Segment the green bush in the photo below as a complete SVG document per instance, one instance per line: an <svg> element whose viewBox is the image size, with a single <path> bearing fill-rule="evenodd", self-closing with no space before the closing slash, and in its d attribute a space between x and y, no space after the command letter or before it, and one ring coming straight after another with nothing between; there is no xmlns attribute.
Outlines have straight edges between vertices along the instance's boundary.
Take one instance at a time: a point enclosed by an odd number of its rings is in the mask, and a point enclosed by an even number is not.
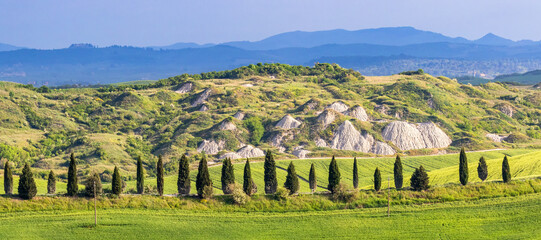
<svg viewBox="0 0 541 240"><path fill-rule="evenodd" d="M359 197L359 191L354 189L350 189L344 184L339 184L339 186L335 188L335 191L331 194L331 198L333 201L337 201L349 203L356 201Z"/></svg>

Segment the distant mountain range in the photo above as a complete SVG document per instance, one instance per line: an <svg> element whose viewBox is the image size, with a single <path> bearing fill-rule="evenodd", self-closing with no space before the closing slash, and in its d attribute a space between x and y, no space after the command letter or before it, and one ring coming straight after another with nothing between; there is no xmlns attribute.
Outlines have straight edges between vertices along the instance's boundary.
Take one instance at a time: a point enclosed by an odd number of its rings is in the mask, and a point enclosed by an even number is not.
<svg viewBox="0 0 541 240"><path fill-rule="evenodd" d="M532 41L514 41L489 34L477 40L450 37L437 33L419 30L409 27L397 27L360 30L356 31L336 30L309 32L296 31L280 34L255 42L244 41L215 44L178 43L168 46L139 48L115 46L100 48L87 44L74 44L68 48L48 50L22 49L9 45L0 45L0 80L42 85L85 84L101 84L146 79L157 79L185 73L195 73L230 69L245 65L261 62L278 62L299 65L312 65L317 62L337 63L345 67L352 68L366 75L387 75L409 70L421 68L433 75L445 75L450 77L469 76L492 78L499 75L541 69L541 43Z"/></svg>

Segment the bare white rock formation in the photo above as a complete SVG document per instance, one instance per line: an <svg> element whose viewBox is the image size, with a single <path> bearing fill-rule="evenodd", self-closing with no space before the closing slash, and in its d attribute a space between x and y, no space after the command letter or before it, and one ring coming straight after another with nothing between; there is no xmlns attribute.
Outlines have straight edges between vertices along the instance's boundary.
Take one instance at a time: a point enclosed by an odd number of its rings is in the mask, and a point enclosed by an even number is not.
<svg viewBox="0 0 541 240"><path fill-rule="evenodd" d="M499 142L498 143L503 141L504 139L505 141L506 136L499 135L495 134L489 134L491 133L484 135L489 139L495 142Z"/></svg>
<svg viewBox="0 0 541 240"><path fill-rule="evenodd" d="M252 87L255 85L247 83L242 85L244 87Z"/></svg>
<svg viewBox="0 0 541 240"><path fill-rule="evenodd" d="M441 148L449 146L452 141L442 130L433 123L425 123L413 124L402 121L395 121L388 124L383 130L382 136L386 141L390 141L400 149L403 150L407 150L429 148Z"/></svg>
<svg viewBox="0 0 541 240"><path fill-rule="evenodd" d="M237 154L241 156L243 158L249 158L260 157L265 156L265 152L260 149L255 147L251 145L247 145L237 151Z"/></svg>
<svg viewBox="0 0 541 240"><path fill-rule="evenodd" d="M181 84L183 85L174 92L182 94L184 93L187 93L191 91L192 91L193 87L193 83L191 82L187 82L183 84Z"/></svg>
<svg viewBox="0 0 541 240"><path fill-rule="evenodd" d="M337 101L327 106L326 109L332 109L340 113L342 113L346 112L349 108L345 103L341 101Z"/></svg>
<svg viewBox="0 0 541 240"><path fill-rule="evenodd" d="M234 159L239 159L243 157L241 156L235 152L230 152L228 153L222 154L219 158L219 159L223 159L228 158L233 160Z"/></svg>
<svg viewBox="0 0 541 240"><path fill-rule="evenodd" d="M204 104L205 105L203 105L197 110L200 111L204 112L209 110L208 106Z"/></svg>
<svg viewBox="0 0 541 240"><path fill-rule="evenodd" d="M191 106L194 107L198 106L204 103L210 96L212 92L213 91L209 88L207 88L197 96L196 100L192 102Z"/></svg>
<svg viewBox="0 0 541 240"><path fill-rule="evenodd" d="M510 117L513 117L514 111L513 107L509 105L505 104L503 104L498 107L498 108L501 112Z"/></svg>
<svg viewBox="0 0 541 240"><path fill-rule="evenodd" d="M389 112L390 108L388 106L384 105L377 105L375 108L376 111L380 113L385 115L389 115Z"/></svg>
<svg viewBox="0 0 541 240"><path fill-rule="evenodd" d="M336 117L336 113L333 111L328 109L319 114L319 115L317 119L317 122L325 127L334 122L334 121Z"/></svg>
<svg viewBox="0 0 541 240"><path fill-rule="evenodd" d="M306 155L310 153L310 151L303 149L297 149L292 152L292 154L298 158L302 159L306 158Z"/></svg>
<svg viewBox="0 0 541 240"><path fill-rule="evenodd" d="M302 123L291 116L290 115L286 115L274 126L285 129L291 129L299 127L301 124Z"/></svg>
<svg viewBox="0 0 541 240"><path fill-rule="evenodd" d="M327 142L326 144L325 140L321 139L317 139L315 142L316 146L319 147L328 147Z"/></svg>
<svg viewBox="0 0 541 240"><path fill-rule="evenodd" d="M369 121L369 118L364 108L360 106L357 106L353 108L349 110L348 110L346 114L357 119L361 121Z"/></svg>
<svg viewBox="0 0 541 240"><path fill-rule="evenodd" d="M380 155L394 155L396 152L391 146L384 142L378 141L376 141L373 145L371 150L369 151L371 152Z"/></svg>
<svg viewBox="0 0 541 240"><path fill-rule="evenodd" d="M203 141L199 146L197 149L198 152L203 152L203 151L207 154L212 155L216 154L222 150L223 150L225 146L225 142L223 141L215 142L217 141L211 140L213 141L204 140Z"/></svg>
<svg viewBox="0 0 541 240"><path fill-rule="evenodd" d="M364 152L370 152L374 140L372 136L367 134L363 135L353 126L351 122L346 120L341 124L335 132L334 137L331 142L330 147L334 149L344 150L348 150Z"/></svg>
<svg viewBox="0 0 541 240"><path fill-rule="evenodd" d="M229 121L225 120L221 122L218 128L223 131L230 130L236 130L236 128L235 124Z"/></svg>
<svg viewBox="0 0 541 240"><path fill-rule="evenodd" d="M239 120L243 120L245 116L246 115L242 112L240 111L236 113L232 116L235 118Z"/></svg>

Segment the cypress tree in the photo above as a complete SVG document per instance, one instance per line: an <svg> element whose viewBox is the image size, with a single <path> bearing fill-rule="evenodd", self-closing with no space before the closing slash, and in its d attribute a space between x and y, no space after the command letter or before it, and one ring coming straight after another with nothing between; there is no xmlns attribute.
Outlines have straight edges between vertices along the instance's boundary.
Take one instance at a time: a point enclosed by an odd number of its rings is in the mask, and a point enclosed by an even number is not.
<svg viewBox="0 0 541 240"><path fill-rule="evenodd" d="M422 165L414 171L410 180L411 186L415 191L425 190L429 188L429 179L427 174L425 171L423 166Z"/></svg>
<svg viewBox="0 0 541 240"><path fill-rule="evenodd" d="M139 156L137 160L137 177L136 175L137 183L137 193L139 194L143 194L144 192L144 170L141 157Z"/></svg>
<svg viewBox="0 0 541 240"><path fill-rule="evenodd" d="M331 193L334 193L340 183L340 177L341 179L340 173L338 168L337 163L334 156L333 155L329 168L328 187L329 191L331 191Z"/></svg>
<svg viewBox="0 0 541 240"><path fill-rule="evenodd" d="M13 180L12 171L8 161L6 161L4 168L4 190L6 195L12 195L13 193Z"/></svg>
<svg viewBox="0 0 541 240"><path fill-rule="evenodd" d="M199 163L198 172L196 180L196 186L199 197L203 197L203 190L205 186L209 186L212 187L212 182L209 175L207 162L205 154L204 153L202 159Z"/></svg>
<svg viewBox="0 0 541 240"><path fill-rule="evenodd" d="M76 196L78 192L78 188L77 169L74 155L75 154L71 153L69 166L68 173L67 193L68 196Z"/></svg>
<svg viewBox="0 0 541 240"><path fill-rule="evenodd" d="M381 174L379 168L376 168L374 175L374 188L376 191L380 191L381 187Z"/></svg>
<svg viewBox="0 0 541 240"><path fill-rule="evenodd" d="M299 188L299 180L297 175L295 169L293 162L290 162L289 167L288 165L286 180L284 184L284 187L290 191L290 194L293 194L298 192Z"/></svg>
<svg viewBox="0 0 541 240"><path fill-rule="evenodd" d="M505 156L503 161L502 164L502 178L504 183L506 183L510 182L512 177L511 178L510 167L508 161L507 156Z"/></svg>
<svg viewBox="0 0 541 240"><path fill-rule="evenodd" d="M161 196L163 195L164 183L164 173L163 164L163 160L161 155L160 154L158 159L157 166L157 189L160 197Z"/></svg>
<svg viewBox="0 0 541 240"><path fill-rule="evenodd" d="M264 168L265 194L272 194L276 192L278 183L277 182L276 170L275 161L271 151L269 150L268 149L265 157Z"/></svg>
<svg viewBox="0 0 541 240"><path fill-rule="evenodd" d="M222 191L226 194L231 194L233 189L230 189L230 185L235 183L234 173L234 169L230 159L226 158L223 162L222 167L221 181L222 185Z"/></svg>
<svg viewBox="0 0 541 240"><path fill-rule="evenodd" d="M51 170L48 176L48 182L47 186L48 194L54 194L56 191L56 178L54 172Z"/></svg>
<svg viewBox="0 0 541 240"><path fill-rule="evenodd" d="M98 174L99 173L94 172L87 180L85 186L85 191L87 196L90 197L94 197L94 186L96 189L95 188L96 195L100 195L103 191L102 189L102 185L101 180ZM114 180L113 183L114 185Z"/></svg>
<svg viewBox="0 0 541 240"><path fill-rule="evenodd" d="M462 148L460 154L459 170L460 182L462 185L466 185L468 182L468 168L467 157L464 148Z"/></svg>
<svg viewBox="0 0 541 240"><path fill-rule="evenodd" d="M359 183L358 176L358 171L357 160L355 156L353 166L353 186L356 190L358 187L358 181Z"/></svg>
<svg viewBox="0 0 541 240"><path fill-rule="evenodd" d="M120 174L117 166L115 166L114 171L112 178L112 193L116 195L120 195L122 192L122 182Z"/></svg>
<svg viewBox="0 0 541 240"><path fill-rule="evenodd" d="M394 165L394 170L393 168L394 176L395 188L397 189L401 189L403 185L403 171L402 164L400 156L397 155L396 158Z"/></svg>
<svg viewBox="0 0 541 240"><path fill-rule="evenodd" d="M37 194L37 190L35 182L30 167L28 163L26 163L22 171L22 174L19 179L18 193L20 198L25 199L31 199Z"/></svg>
<svg viewBox="0 0 541 240"><path fill-rule="evenodd" d="M189 161L185 154L183 154L179 162L179 168L177 186L179 194L183 195L187 195L190 193L191 187L191 183L189 173L190 175L189 162Z"/></svg>
<svg viewBox="0 0 541 240"><path fill-rule="evenodd" d="M243 189L246 194L250 196L252 195L254 186L253 184L253 180L251 175L251 171L249 159L246 159L246 161L244 169L244 174Z"/></svg>
<svg viewBox="0 0 541 240"><path fill-rule="evenodd" d="M315 169L314 163L312 163L311 166L309 174L309 182L310 188L312 192L315 192L317 188L317 181Z"/></svg>
<svg viewBox="0 0 541 240"><path fill-rule="evenodd" d="M478 177L483 181L485 181L488 175L488 168L484 157L481 157L479 161L478 168L477 166Z"/></svg>

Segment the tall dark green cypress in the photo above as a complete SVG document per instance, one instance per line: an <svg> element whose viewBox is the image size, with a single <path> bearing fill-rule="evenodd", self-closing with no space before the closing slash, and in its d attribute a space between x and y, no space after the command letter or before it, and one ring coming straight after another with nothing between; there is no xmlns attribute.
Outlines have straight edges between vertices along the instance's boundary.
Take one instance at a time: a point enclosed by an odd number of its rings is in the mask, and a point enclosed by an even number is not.
<svg viewBox="0 0 541 240"><path fill-rule="evenodd" d="M19 196L23 199L31 199L37 194L37 190L35 182L30 167L28 163L26 163L22 171L22 174L19 179L18 192Z"/></svg>
<svg viewBox="0 0 541 240"><path fill-rule="evenodd" d="M309 183L311 191L314 192L317 190L317 181L315 167L313 162L311 165L311 166L309 174Z"/></svg>
<svg viewBox="0 0 541 240"><path fill-rule="evenodd" d="M212 186L213 185L209 175L207 162L205 154L204 153L202 159L199 163L198 172L196 180L196 186L198 194L199 197L203 197L203 191L205 186Z"/></svg>
<svg viewBox="0 0 541 240"><path fill-rule="evenodd" d="M462 185L466 185L468 182L468 177L469 173L468 170L468 166L467 157L464 148L462 148L460 152L459 165L459 170L460 182Z"/></svg>
<svg viewBox="0 0 541 240"><path fill-rule="evenodd" d="M265 158L264 167L265 194L272 194L276 192L278 184L277 182L276 169L274 157L271 151L267 150Z"/></svg>
<svg viewBox="0 0 541 240"><path fill-rule="evenodd" d="M160 154L158 159L157 166L157 188L159 196L163 196L164 184L164 173L163 164L163 160L161 155Z"/></svg>
<svg viewBox="0 0 541 240"><path fill-rule="evenodd" d="M359 180L358 177L358 171L357 160L355 156L353 166L353 186L356 190L358 187Z"/></svg>
<svg viewBox="0 0 541 240"><path fill-rule="evenodd" d="M137 193L139 194L143 194L144 192L144 170L142 160L140 156L139 156L137 160L137 174L136 178L137 182Z"/></svg>
<svg viewBox="0 0 541 240"><path fill-rule="evenodd" d="M77 170L75 158L73 153L71 153L70 158L70 160L68 172L67 194L69 196L76 196L78 192L78 187Z"/></svg>
<svg viewBox="0 0 541 240"><path fill-rule="evenodd" d="M190 194L191 187L190 172L189 165L189 161L185 154L183 154L179 162L179 167L178 178L177 183L178 193L182 195L186 195Z"/></svg>
<svg viewBox="0 0 541 240"><path fill-rule="evenodd" d="M379 168L376 168L376 169L374 173L374 188L376 191L380 191L381 187L381 174Z"/></svg>
<svg viewBox="0 0 541 240"><path fill-rule="evenodd" d="M12 195L13 193L13 179L11 167L9 163L9 161L6 161L4 168L4 190L6 195Z"/></svg>
<svg viewBox="0 0 541 240"><path fill-rule="evenodd" d="M290 162L289 167L288 165L286 180L284 184L284 187L290 191L290 194L294 194L298 192L299 188L299 180L297 175L295 169L293 162Z"/></svg>
<svg viewBox="0 0 541 240"><path fill-rule="evenodd" d="M112 193L116 195L120 195L122 192L122 182L120 174L117 166L115 166L112 178Z"/></svg>
<svg viewBox="0 0 541 240"><path fill-rule="evenodd" d="M502 178L504 183L507 183L511 181L512 176L511 176L509 163L506 155L502 163Z"/></svg>
<svg viewBox="0 0 541 240"><path fill-rule="evenodd" d="M484 157L482 157L479 159L479 163L477 168L478 176L482 181L485 181L488 176L488 168Z"/></svg>
<svg viewBox="0 0 541 240"><path fill-rule="evenodd" d="M54 170L51 170L48 176L48 181L47 188L48 194L54 194L56 191L56 177L53 171Z"/></svg>
<svg viewBox="0 0 541 240"><path fill-rule="evenodd" d="M251 173L251 169L249 159L246 159L245 167L244 168L243 185L243 189L246 194L250 196L252 195L253 191L254 185Z"/></svg>
<svg viewBox="0 0 541 240"><path fill-rule="evenodd" d="M395 160L393 172L394 172L394 178L395 188L397 189L401 189L403 185L403 169L401 160L400 156L397 155Z"/></svg>
<svg viewBox="0 0 541 240"><path fill-rule="evenodd" d="M222 168L221 180L222 186L222 190L224 194L231 194L233 189L230 189L230 185L235 183L234 170L233 166L231 162L231 159L227 158L223 161Z"/></svg>
<svg viewBox="0 0 541 240"><path fill-rule="evenodd" d="M333 155L329 168L328 186L329 192L330 190L333 194L338 187L340 183L340 177L341 179L340 173L338 168L337 163L334 156Z"/></svg>

